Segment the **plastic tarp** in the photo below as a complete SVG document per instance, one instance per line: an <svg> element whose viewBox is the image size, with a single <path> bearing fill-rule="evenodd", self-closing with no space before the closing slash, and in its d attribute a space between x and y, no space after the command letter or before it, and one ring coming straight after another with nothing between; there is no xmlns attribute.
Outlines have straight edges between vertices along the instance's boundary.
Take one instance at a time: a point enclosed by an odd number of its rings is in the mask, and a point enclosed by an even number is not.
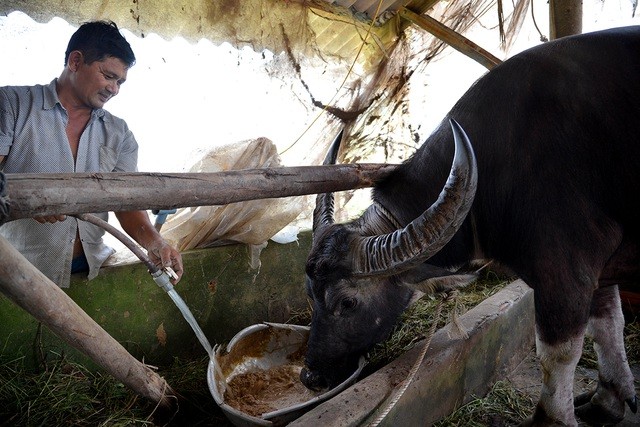
<svg viewBox="0 0 640 427"><path fill-rule="evenodd" d="M205 206L179 209L176 214L170 216L160 231L164 238L173 244L181 251L198 248L204 248L232 242L245 243L251 245L262 245L295 219L307 206L307 196L286 198L253 200L221 206ZM275 167L282 166L275 144L267 138L258 138L216 148L204 153L188 172L219 172L223 171Z"/></svg>

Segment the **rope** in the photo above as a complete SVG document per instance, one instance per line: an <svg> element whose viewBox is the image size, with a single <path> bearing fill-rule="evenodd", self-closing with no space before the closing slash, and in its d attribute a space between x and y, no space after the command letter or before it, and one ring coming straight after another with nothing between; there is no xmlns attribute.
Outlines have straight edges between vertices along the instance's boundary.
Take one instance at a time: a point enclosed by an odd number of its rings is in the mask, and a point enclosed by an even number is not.
<svg viewBox="0 0 640 427"><path fill-rule="evenodd" d="M7 187L6 177L4 173L0 171L0 226L6 222L9 216L10 206L9 198L6 195L6 185Z"/></svg>
<svg viewBox="0 0 640 427"><path fill-rule="evenodd" d="M542 33L537 24L534 12L534 5L532 1L531 6L531 13L533 22L535 27L539 34L541 43L542 42L547 42L548 40L548 38L544 35Z"/></svg>
<svg viewBox="0 0 640 427"><path fill-rule="evenodd" d="M395 394L390 402L384 410L368 427L377 427L384 419L397 403L413 380L417 372L423 361L432 339L434 335L441 316L442 310L444 303L455 299L457 294L453 293L451 294L445 294L438 304L433 322L427 336L425 344L407 377L403 382L399 390Z"/></svg>
<svg viewBox="0 0 640 427"><path fill-rule="evenodd" d="M448 300L454 300L454 307L451 316L452 329L449 333L449 338L454 338L454 333L459 337L465 340L469 338L469 335L462 324L459 316L459 312L460 306L458 297L460 292L458 289L452 291L449 295Z"/></svg>

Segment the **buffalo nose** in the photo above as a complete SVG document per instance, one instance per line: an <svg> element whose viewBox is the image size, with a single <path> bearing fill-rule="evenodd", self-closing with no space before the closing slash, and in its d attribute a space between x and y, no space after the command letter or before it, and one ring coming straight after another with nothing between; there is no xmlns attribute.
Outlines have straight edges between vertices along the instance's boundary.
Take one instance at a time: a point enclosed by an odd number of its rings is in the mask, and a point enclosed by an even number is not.
<svg viewBox="0 0 640 427"><path fill-rule="evenodd" d="M300 373L300 380L305 386L311 390L316 391L321 391L327 389L328 385L326 379L320 375L304 367Z"/></svg>

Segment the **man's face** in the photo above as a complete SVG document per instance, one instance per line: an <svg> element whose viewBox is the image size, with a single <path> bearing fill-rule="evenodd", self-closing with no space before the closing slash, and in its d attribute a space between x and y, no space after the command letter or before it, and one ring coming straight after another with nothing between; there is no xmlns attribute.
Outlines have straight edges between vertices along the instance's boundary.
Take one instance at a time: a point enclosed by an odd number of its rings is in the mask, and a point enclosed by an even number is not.
<svg viewBox="0 0 640 427"><path fill-rule="evenodd" d="M126 80L128 68L124 62L118 58L114 57L108 57L103 60L94 62L90 64L85 64L84 61L79 61L76 75L74 88L77 96L81 102L92 108L102 108L107 101L119 93L120 87Z"/></svg>

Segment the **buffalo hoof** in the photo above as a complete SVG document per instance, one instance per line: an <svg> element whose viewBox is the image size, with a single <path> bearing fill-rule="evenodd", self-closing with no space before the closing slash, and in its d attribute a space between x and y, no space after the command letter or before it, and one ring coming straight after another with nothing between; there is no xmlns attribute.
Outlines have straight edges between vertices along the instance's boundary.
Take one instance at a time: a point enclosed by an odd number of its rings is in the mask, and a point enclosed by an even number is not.
<svg viewBox="0 0 640 427"><path fill-rule="evenodd" d="M582 393L575 397L574 398L574 407L577 408L590 402L592 398L596 391L595 388L594 390Z"/></svg>
<svg viewBox="0 0 640 427"><path fill-rule="evenodd" d="M545 427L558 426L562 426L566 427L566 424L548 419L546 420L534 420L533 415L524 420L519 424L519 427Z"/></svg>
<svg viewBox="0 0 640 427"><path fill-rule="evenodd" d="M615 425L624 419L624 406L622 406L622 411L614 411L613 408L606 408L593 402L591 398L595 395L595 391L590 391L577 396L574 400L575 413L577 417L590 424L602 426Z"/></svg>
<svg viewBox="0 0 640 427"><path fill-rule="evenodd" d="M567 427L567 424L550 418L542 408L538 406L534 414L521 422L518 427L540 427L563 426Z"/></svg>
<svg viewBox="0 0 640 427"><path fill-rule="evenodd" d="M605 426L612 426L617 424L623 420L624 416L613 415L603 408L590 402L589 402L576 408L575 411L576 416L582 420L592 425Z"/></svg>

